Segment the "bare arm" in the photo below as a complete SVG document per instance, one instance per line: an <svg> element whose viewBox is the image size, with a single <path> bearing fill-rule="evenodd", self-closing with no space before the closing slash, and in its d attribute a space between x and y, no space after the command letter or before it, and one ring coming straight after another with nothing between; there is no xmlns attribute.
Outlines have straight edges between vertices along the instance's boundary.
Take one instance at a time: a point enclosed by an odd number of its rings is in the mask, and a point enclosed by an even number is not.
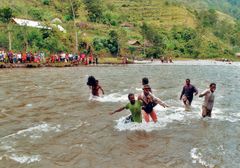
<svg viewBox="0 0 240 168"><path fill-rule="evenodd" d="M199 97L202 97L209 93L209 90L206 90L200 94Z"/></svg>
<svg viewBox="0 0 240 168"><path fill-rule="evenodd" d="M104 91L101 86L99 88L102 92L103 95L104 93Z"/></svg>
<svg viewBox="0 0 240 168"><path fill-rule="evenodd" d="M126 108L124 107L122 107L114 111L109 113L111 115L117 112L120 112Z"/></svg>
<svg viewBox="0 0 240 168"><path fill-rule="evenodd" d="M169 107L169 105L168 105L160 99L158 97L157 100L158 98L157 103L165 108L165 107Z"/></svg>
<svg viewBox="0 0 240 168"><path fill-rule="evenodd" d="M138 98L138 100L142 102L143 103L147 104L147 102L143 99L142 95L139 95Z"/></svg>
<svg viewBox="0 0 240 168"><path fill-rule="evenodd" d="M158 98L152 94L150 94L153 98L154 101L165 108L165 107L169 107L169 105L168 105L159 98Z"/></svg>

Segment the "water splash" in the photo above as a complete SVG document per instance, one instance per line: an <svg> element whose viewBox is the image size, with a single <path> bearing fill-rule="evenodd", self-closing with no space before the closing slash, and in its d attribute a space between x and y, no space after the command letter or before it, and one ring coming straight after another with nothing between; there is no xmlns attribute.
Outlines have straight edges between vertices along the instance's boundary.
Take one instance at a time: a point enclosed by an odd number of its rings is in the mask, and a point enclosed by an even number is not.
<svg viewBox="0 0 240 168"><path fill-rule="evenodd" d="M169 123L176 122L184 122L186 119L186 117L184 116L188 115L183 110L183 108L174 108L176 107L168 108L164 108L159 105L158 105L153 108L155 109L158 119L158 120L155 124L152 120L148 123L145 122L143 118L143 120L142 123L136 123L132 122L128 123L125 123L126 120L125 120L127 116L123 117L119 118L121 119L116 120L117 124L115 127L116 129L120 131L131 130L131 131L136 130L144 130L150 132L150 131L162 129L166 127Z"/></svg>
<svg viewBox="0 0 240 168"><path fill-rule="evenodd" d="M7 159L11 159L22 164L24 163L28 163L36 162L41 160L41 156L39 155L30 155L32 156L22 154L18 154L14 153L16 151L15 147L20 138L23 138L27 140L28 141L34 140L42 137L43 133L52 132L60 132L60 125L58 125L54 126L46 123L44 123L25 129L21 130L15 133L0 138L0 149L6 151L4 155L2 156L0 156L0 160Z"/></svg>
<svg viewBox="0 0 240 168"><path fill-rule="evenodd" d="M157 123L153 123L153 120L148 123L146 123L143 119L142 123L131 123L131 122L126 124L125 120L127 116L122 117L117 120L116 119L117 124L115 128L120 131L131 130L131 131L136 130L141 130L150 131L162 129L166 127L170 124L172 123L191 124L191 120L198 120L202 119L201 112L201 108L197 105L193 105L191 109L191 111L185 111L185 107L176 107L172 106L169 108L164 108L159 105L158 105L154 107L154 108L156 112L158 120ZM224 113L221 109L215 108L213 112L213 114L212 118L204 118L204 120L212 119L220 121L238 122L240 119L235 117L235 118L228 116L227 117L223 115Z"/></svg>
<svg viewBox="0 0 240 168"><path fill-rule="evenodd" d="M30 164L28 163L39 162L41 159L40 155L34 155L30 156L26 155L21 155L13 154L9 156L5 154L6 155L0 156L0 160L6 160L10 159L22 164L25 163Z"/></svg>
<svg viewBox="0 0 240 168"><path fill-rule="evenodd" d="M192 160L193 158L192 163L198 163L204 166L205 167L214 168L215 166L213 164L207 163L208 162L204 160L203 157L202 153L201 152L198 148L193 148L190 153Z"/></svg>
<svg viewBox="0 0 240 168"><path fill-rule="evenodd" d="M11 134L1 138L1 140L18 136L22 136L27 137L25 136L30 136L30 137L38 134L42 132L49 132L51 131L58 132L62 131L60 129L60 125L54 126L52 126L46 123L41 123L43 124L38 125L25 129L21 130L16 133Z"/></svg>
<svg viewBox="0 0 240 168"><path fill-rule="evenodd" d="M102 102L127 102L128 100L128 94L123 94L123 95L119 93L112 93L112 94L101 96L103 97L99 97L90 95L89 101L90 100Z"/></svg>

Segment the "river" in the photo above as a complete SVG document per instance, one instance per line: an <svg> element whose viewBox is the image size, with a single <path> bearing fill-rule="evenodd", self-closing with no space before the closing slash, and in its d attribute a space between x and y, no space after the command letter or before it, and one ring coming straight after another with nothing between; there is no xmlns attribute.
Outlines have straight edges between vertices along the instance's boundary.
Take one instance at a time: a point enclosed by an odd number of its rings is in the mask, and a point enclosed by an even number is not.
<svg viewBox="0 0 240 168"><path fill-rule="evenodd" d="M240 86L240 63L229 64L220 62L202 61L180 61L172 64L163 64L156 62L143 64L121 65L104 65L80 67L58 68L16 69L0 69L0 167L22 167L26 168L45 167L83 168L94 167L98 168L107 167L122 168L143 167L180 168L205 167L238 168L240 161ZM132 92L138 95L141 91L141 81L142 77L148 77L154 94L170 105L169 108L157 108L158 122L142 123L138 124L132 123L124 124L123 120L130 112L126 110L112 115L108 113L128 103L127 94ZM218 85L215 94L215 102L211 118L202 119L200 111L203 98L195 97L192 104L192 111L188 112L184 111L183 105L179 97L186 78L190 78L192 84L196 86L201 93L212 81ZM104 97L91 99L89 88L85 85L88 75L93 75L98 79L105 92Z"/></svg>

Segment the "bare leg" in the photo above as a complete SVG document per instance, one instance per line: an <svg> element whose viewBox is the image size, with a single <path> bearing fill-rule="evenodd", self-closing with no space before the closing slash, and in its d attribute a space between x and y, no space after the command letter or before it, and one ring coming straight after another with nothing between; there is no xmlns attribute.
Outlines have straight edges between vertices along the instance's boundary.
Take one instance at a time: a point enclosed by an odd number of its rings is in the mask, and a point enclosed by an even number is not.
<svg viewBox="0 0 240 168"><path fill-rule="evenodd" d="M143 110L142 113L144 118L147 123L150 121L149 115Z"/></svg>
<svg viewBox="0 0 240 168"><path fill-rule="evenodd" d="M153 110L150 114L150 115L152 119L156 124L157 121L157 116L155 111Z"/></svg>
<svg viewBox="0 0 240 168"><path fill-rule="evenodd" d="M207 116L207 108L204 106L202 106L202 116L203 118Z"/></svg>

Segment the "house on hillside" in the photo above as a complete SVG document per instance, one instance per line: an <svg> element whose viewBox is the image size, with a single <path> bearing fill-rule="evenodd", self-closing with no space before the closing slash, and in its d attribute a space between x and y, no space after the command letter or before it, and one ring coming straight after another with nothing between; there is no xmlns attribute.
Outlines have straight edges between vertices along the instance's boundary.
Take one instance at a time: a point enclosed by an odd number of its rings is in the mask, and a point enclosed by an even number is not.
<svg viewBox="0 0 240 168"><path fill-rule="evenodd" d="M141 43L137 40L129 40L128 42L128 46L129 45L137 47L140 47L141 45Z"/></svg>
<svg viewBox="0 0 240 168"><path fill-rule="evenodd" d="M235 54L237 58L240 58L240 53L237 53Z"/></svg>
<svg viewBox="0 0 240 168"><path fill-rule="evenodd" d="M51 27L47 26L40 22L36 21L28 20L26 19L12 18L12 22L20 26L24 26L37 28L42 29L47 29L52 30L52 28L53 27L55 27L60 31L66 33L66 30L60 25L55 24L51 24Z"/></svg>
<svg viewBox="0 0 240 168"><path fill-rule="evenodd" d="M123 23L119 26L129 28L133 28L135 26L133 24L128 22L125 22Z"/></svg>

